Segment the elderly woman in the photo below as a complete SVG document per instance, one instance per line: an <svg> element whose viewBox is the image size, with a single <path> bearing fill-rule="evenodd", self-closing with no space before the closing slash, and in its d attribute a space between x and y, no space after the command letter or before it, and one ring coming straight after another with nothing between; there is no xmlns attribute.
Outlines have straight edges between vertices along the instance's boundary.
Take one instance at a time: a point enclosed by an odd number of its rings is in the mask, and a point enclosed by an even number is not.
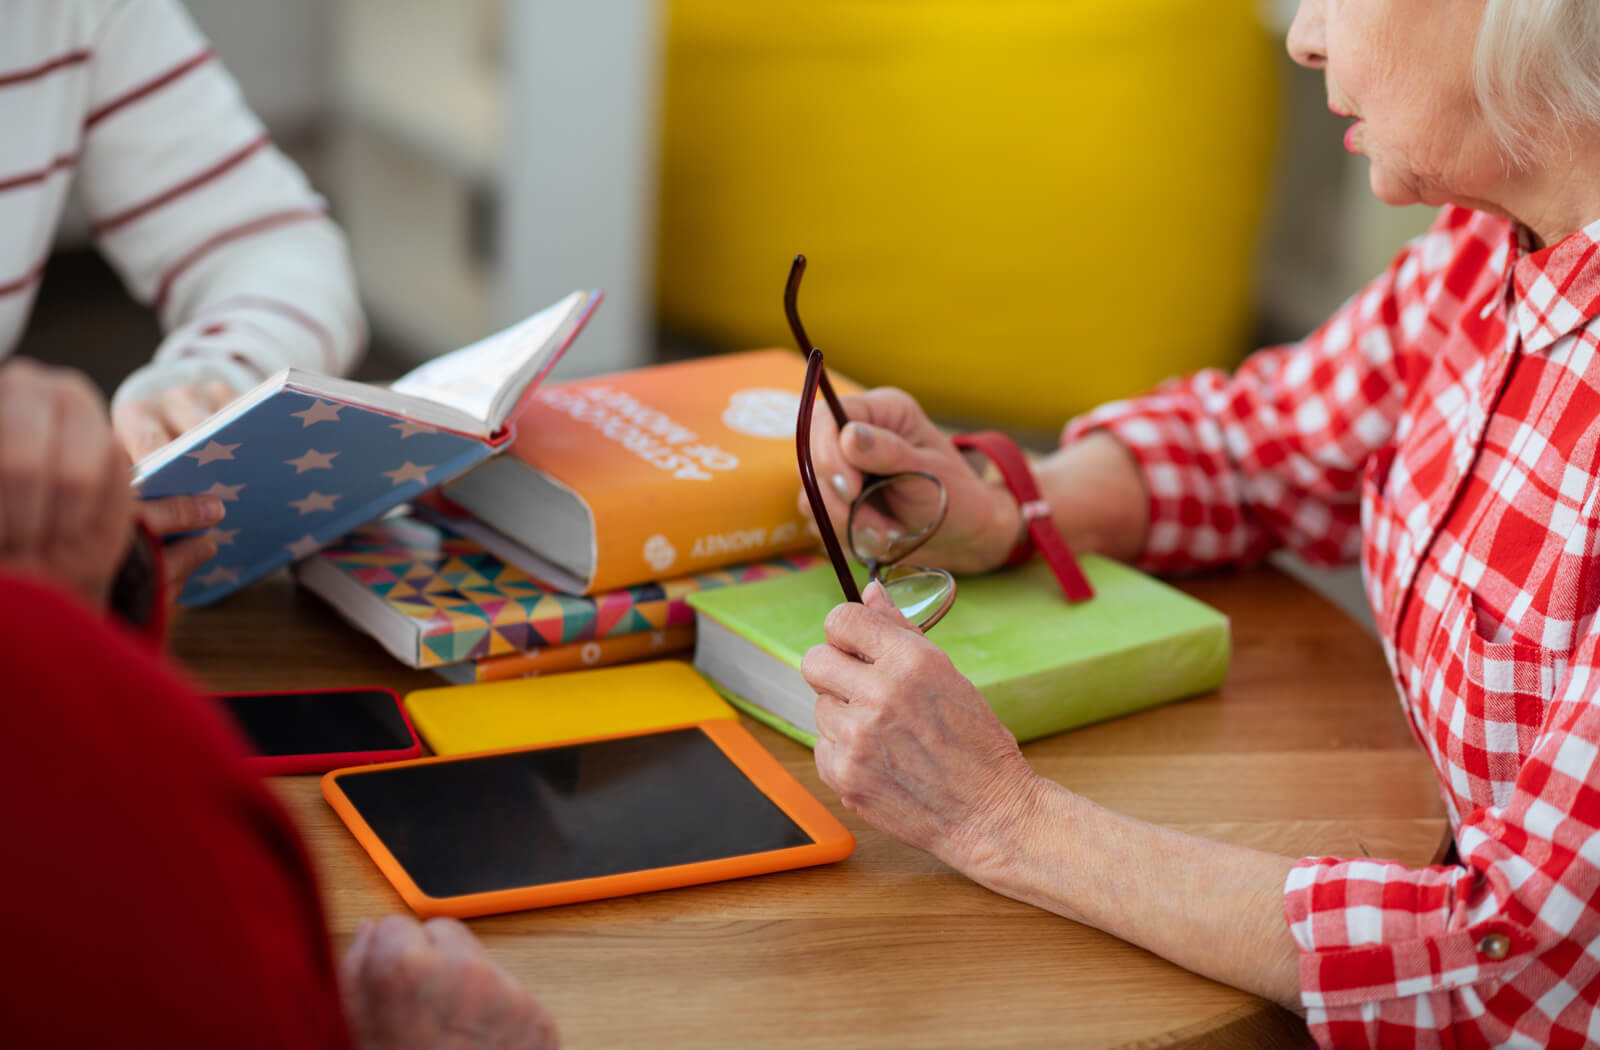
<svg viewBox="0 0 1600 1050"><path fill-rule="evenodd" d="M1176 833L1107 811L1034 774L971 684L871 586L865 603L836 607L802 671L818 695L818 771L854 812L999 892L1116 934L1190 969L1304 1011L1319 1043L1350 1046L1584 1045L1600 1027L1600 545L1600 10L1592 0L1302 0L1287 43L1295 61L1324 71L1330 109L1352 120L1344 143L1370 160L1372 191L1386 203L1444 206L1435 226L1306 341L1256 354L1232 377L1206 371L1072 422L1060 449L1034 466L1052 523L1071 544L1168 573L1250 561L1283 544L1324 564L1360 558L1382 640L1409 719L1436 766L1457 849L1447 864L1419 869L1367 859L1285 858ZM903 392L879 389L845 400L852 421L841 433L819 412L813 454L837 523L865 473L928 470L946 481L952 514L918 558L970 573L1001 565L1021 535L1018 504L1006 489L982 482Z"/></svg>

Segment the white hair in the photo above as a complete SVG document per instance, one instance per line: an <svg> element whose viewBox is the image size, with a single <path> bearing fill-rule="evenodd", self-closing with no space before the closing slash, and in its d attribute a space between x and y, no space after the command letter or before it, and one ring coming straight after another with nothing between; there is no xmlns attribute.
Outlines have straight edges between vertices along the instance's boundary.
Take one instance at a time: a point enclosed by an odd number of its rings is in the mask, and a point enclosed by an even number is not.
<svg viewBox="0 0 1600 1050"><path fill-rule="evenodd" d="M1473 63L1477 99L1499 144L1519 166L1532 162L1536 138L1548 132L1558 139L1579 132L1600 130L1600 0L1487 0Z"/></svg>

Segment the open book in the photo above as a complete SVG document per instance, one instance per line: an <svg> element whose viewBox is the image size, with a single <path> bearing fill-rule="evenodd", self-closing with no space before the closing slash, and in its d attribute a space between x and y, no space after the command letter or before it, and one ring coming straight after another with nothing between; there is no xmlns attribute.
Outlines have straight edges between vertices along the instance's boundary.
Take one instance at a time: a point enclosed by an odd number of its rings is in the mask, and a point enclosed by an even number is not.
<svg viewBox="0 0 1600 1050"><path fill-rule="evenodd" d="M193 573L178 600L187 605L207 604L290 562L305 557L393 507L463 473L505 447L511 438L510 418L583 327L600 300L599 291L577 292L493 336L425 363L387 388L293 369L281 371L136 465L133 484L142 498L209 493L222 499L227 516L211 533L219 553Z"/></svg>

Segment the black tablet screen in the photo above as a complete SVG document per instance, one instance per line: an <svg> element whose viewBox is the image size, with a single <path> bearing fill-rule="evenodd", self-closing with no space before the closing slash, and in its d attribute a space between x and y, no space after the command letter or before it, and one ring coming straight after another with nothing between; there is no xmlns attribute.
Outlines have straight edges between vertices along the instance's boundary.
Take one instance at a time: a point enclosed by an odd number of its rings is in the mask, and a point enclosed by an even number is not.
<svg viewBox="0 0 1600 1050"><path fill-rule="evenodd" d="M338 782L345 795L425 894L449 897L673 866L809 844L814 841L758 790L700 729L690 728L664 733L345 775Z"/></svg>
<svg viewBox="0 0 1600 1050"><path fill-rule="evenodd" d="M227 695L218 696L260 755L272 756L397 751L412 747L414 742L393 694L384 690L348 689L323 692Z"/></svg>

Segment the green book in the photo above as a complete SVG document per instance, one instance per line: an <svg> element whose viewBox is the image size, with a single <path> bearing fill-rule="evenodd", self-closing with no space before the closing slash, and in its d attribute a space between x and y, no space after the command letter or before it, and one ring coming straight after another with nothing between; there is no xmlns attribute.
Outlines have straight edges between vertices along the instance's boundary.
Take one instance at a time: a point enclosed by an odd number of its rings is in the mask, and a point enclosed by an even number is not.
<svg viewBox="0 0 1600 1050"><path fill-rule="evenodd" d="M1087 603L1069 604L1042 559L1003 572L960 578L956 604L928 634L982 693L1000 719L1022 742L1218 688L1226 674L1230 651L1229 620L1220 612L1161 582L1120 563L1090 555L1079 560L1097 595ZM843 598L831 567L826 564L806 572L687 595L696 615L695 666L728 700L753 717L810 746L815 744L814 693L798 672L803 653L823 639L823 617Z"/></svg>

